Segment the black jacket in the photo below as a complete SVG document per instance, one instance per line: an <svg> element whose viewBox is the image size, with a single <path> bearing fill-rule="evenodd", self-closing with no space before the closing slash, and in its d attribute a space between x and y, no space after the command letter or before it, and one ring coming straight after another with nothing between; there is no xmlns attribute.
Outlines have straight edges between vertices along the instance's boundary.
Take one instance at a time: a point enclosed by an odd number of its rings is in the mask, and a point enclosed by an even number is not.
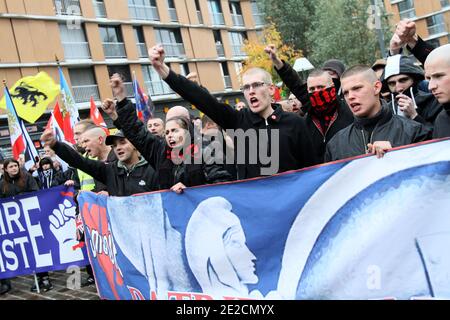
<svg viewBox="0 0 450 320"><path fill-rule="evenodd" d="M433 134L433 138L441 138L450 137L450 103L444 105L444 108L437 117L435 121L435 125Z"/></svg>
<svg viewBox="0 0 450 320"><path fill-rule="evenodd" d="M29 192L38 191L39 189L38 185L36 181L29 173L24 171L25 176L26 174L26 179L25 184L23 188L19 187L16 183L16 179L13 179L13 181L9 186L8 190L5 192L3 192L4 185L6 182L4 177L0 182L0 197L3 198L13 197L14 196Z"/></svg>
<svg viewBox="0 0 450 320"><path fill-rule="evenodd" d="M430 129L417 122L411 120L394 114L388 110L386 105L383 105L382 117L377 123L371 134L366 131L365 128L360 126L356 122L336 134L326 146L325 162L338 160L350 157L361 155L366 153L367 144L377 141L389 141L393 147L397 147L427 140L431 135Z"/></svg>
<svg viewBox="0 0 450 320"><path fill-rule="evenodd" d="M259 152L268 155L267 150L271 150L271 143L272 131L274 136L279 132L278 147L278 167L275 173L303 168L320 162L315 156L310 136L305 123L304 119L295 114L284 112L280 105L275 105L273 113L266 120L248 108L238 111L226 104L220 102L204 88L171 71L165 80L172 89L208 116L222 128L235 130L238 134L241 129L249 135L254 133L255 140L246 138L242 149L235 138L235 159L237 159L238 179L243 179L257 177L270 172L276 165L274 160L265 165L259 156ZM266 172L262 172L262 168L266 168Z"/></svg>
<svg viewBox="0 0 450 320"><path fill-rule="evenodd" d="M60 170L56 170L52 168L47 177L42 170L38 170L38 184L40 189L46 189L58 186L64 184L67 180L65 174Z"/></svg>
<svg viewBox="0 0 450 320"><path fill-rule="evenodd" d="M305 121L311 136L312 142L315 149L317 158L320 159L324 159L326 145L337 132L353 123L354 118L351 111L345 102L338 97L338 101L337 116L335 120L331 122L324 136L313 120L312 116L309 111L305 117ZM284 63L283 67L279 70L275 68L282 80L294 95L300 100L300 96L302 104L306 103L310 104L306 87L302 82L301 79L295 70L288 64Z"/></svg>
<svg viewBox="0 0 450 320"><path fill-rule="evenodd" d="M158 187L155 178L155 170L144 160L140 161L130 172L117 160L107 163L101 161L89 159L82 156L76 151L64 143L57 142L53 148L58 156L70 165L79 169L85 172L105 185L110 196L127 196L135 194L158 190Z"/></svg>
<svg viewBox="0 0 450 320"><path fill-rule="evenodd" d="M180 181L187 187L219 182L230 181L231 177L222 165L200 163L202 164L186 164L183 162L177 165L172 162L168 153L168 148L165 140L155 136L148 131L143 124L137 117L134 105L129 100L125 99L117 104L117 110L119 117L114 123L118 128L122 129L127 138L150 164L155 168L160 189L168 189Z"/></svg>

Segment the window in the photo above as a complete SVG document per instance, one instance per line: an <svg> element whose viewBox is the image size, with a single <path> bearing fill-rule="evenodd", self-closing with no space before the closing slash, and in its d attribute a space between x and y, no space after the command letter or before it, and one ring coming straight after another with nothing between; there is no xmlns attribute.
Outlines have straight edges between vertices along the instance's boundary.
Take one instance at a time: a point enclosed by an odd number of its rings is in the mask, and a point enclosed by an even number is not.
<svg viewBox="0 0 450 320"><path fill-rule="evenodd" d="M99 25L99 29L101 38L102 39L105 58L126 58L125 47L123 41L122 35L119 27L109 26L103 26Z"/></svg>
<svg viewBox="0 0 450 320"><path fill-rule="evenodd" d="M208 2L208 6L210 13L212 17L213 25L223 25L225 24L223 15L219 0L209 0Z"/></svg>
<svg viewBox="0 0 450 320"><path fill-rule="evenodd" d="M180 74L184 76L187 76L190 72L190 71L189 67L187 63L181 63L180 66Z"/></svg>
<svg viewBox="0 0 450 320"><path fill-rule="evenodd" d="M91 95L95 100L100 100L100 98L94 72L92 68L79 68L75 69L68 69L73 92L75 101L77 103L90 102Z"/></svg>
<svg viewBox="0 0 450 320"><path fill-rule="evenodd" d="M57 15L70 15L81 16L81 9L80 5L79 0L54 0L55 11Z"/></svg>
<svg viewBox="0 0 450 320"><path fill-rule="evenodd" d="M75 29L69 29L66 23L60 23L59 26L62 43L66 60L75 59L89 59L91 58L88 41L87 43L84 27L84 25L81 25L81 28Z"/></svg>
<svg viewBox="0 0 450 320"><path fill-rule="evenodd" d="M174 93L168 85L160 78L158 74L153 68L151 65L143 65L142 68L146 86L148 90L148 94L151 96L170 94Z"/></svg>
<svg viewBox="0 0 450 320"><path fill-rule="evenodd" d="M255 25L256 26L260 26L265 24L264 18L264 14L261 13L259 9L258 5L256 1L251 1L252 13L254 19Z"/></svg>
<svg viewBox="0 0 450 320"><path fill-rule="evenodd" d="M234 26L244 26L244 23L241 8L240 3L236 1L230 1L229 3L230 11Z"/></svg>
<svg viewBox="0 0 450 320"><path fill-rule="evenodd" d="M127 93L127 97L130 97L134 95L134 93L132 83L132 79L129 67L128 65L116 65L112 66L108 66L108 73L110 78L113 74L117 73L122 77L126 93Z"/></svg>
<svg viewBox="0 0 450 320"><path fill-rule="evenodd" d="M223 62L219 64L221 65L221 70L224 80L225 88L232 88L231 78L230 76L228 67L227 62Z"/></svg>
<svg viewBox="0 0 450 320"><path fill-rule="evenodd" d="M199 0L195 0L195 4L198 20L199 24L203 24L203 20L200 7L199 2Z"/></svg>
<svg viewBox="0 0 450 320"><path fill-rule="evenodd" d="M446 26L444 20L443 14L438 14L431 16L426 19L427 23L428 32L430 36L433 35L441 33L446 32Z"/></svg>
<svg viewBox="0 0 450 320"><path fill-rule="evenodd" d="M214 39L216 46L217 53L219 57L225 57L224 48L221 35L220 30L213 30Z"/></svg>
<svg viewBox="0 0 450 320"><path fill-rule="evenodd" d="M164 46L166 55L168 57L177 57L184 56L185 52L180 31L179 29L171 29L155 28L156 36L157 43L161 43Z"/></svg>
<svg viewBox="0 0 450 320"><path fill-rule="evenodd" d="M401 20L402 19L410 18L414 18L416 15L414 5L414 0L405 0L402 2L398 3L398 7Z"/></svg>
<svg viewBox="0 0 450 320"><path fill-rule="evenodd" d="M441 2L441 7L444 8L449 7L450 5L450 1L448 0L443 0L439 1Z"/></svg>
<svg viewBox="0 0 450 320"><path fill-rule="evenodd" d="M439 39L429 39L431 40L427 40L426 43L427 43L435 48L439 47L440 46L440 42Z"/></svg>
<svg viewBox="0 0 450 320"><path fill-rule="evenodd" d="M177 12L176 14L176 9L175 5L174 0L167 0L167 4L169 13L170 21L172 22L176 22L178 21Z"/></svg>
<svg viewBox="0 0 450 320"><path fill-rule="evenodd" d="M246 54L243 50L242 48L247 37L245 32L229 32L229 35L233 53L233 56L246 56Z"/></svg>
<svg viewBox="0 0 450 320"><path fill-rule="evenodd" d="M141 58L147 58L148 56L147 47L145 41L144 35L142 27L138 26L133 27L133 28L137 44L139 56Z"/></svg>
<svg viewBox="0 0 450 320"><path fill-rule="evenodd" d="M128 6L131 18L138 20L142 20L159 21L159 16L156 3L156 0L128 0Z"/></svg>
<svg viewBox="0 0 450 320"><path fill-rule="evenodd" d="M106 18L106 11L105 7L104 2L103 0L93 0L93 4L95 13L97 18Z"/></svg>

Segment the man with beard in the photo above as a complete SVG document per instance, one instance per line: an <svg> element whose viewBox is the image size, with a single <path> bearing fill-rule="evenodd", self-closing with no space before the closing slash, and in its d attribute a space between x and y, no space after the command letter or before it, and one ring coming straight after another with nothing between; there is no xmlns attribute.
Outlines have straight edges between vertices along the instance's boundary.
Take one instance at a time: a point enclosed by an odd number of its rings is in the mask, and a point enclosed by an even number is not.
<svg viewBox="0 0 450 320"><path fill-rule="evenodd" d="M329 71L318 69L311 72L307 80L307 88L310 105L308 112L305 118L306 124L311 135L312 140L316 155L320 159L324 159L325 149L327 144L336 133L349 125L353 122L353 116L345 102L338 98L336 88ZM277 72L283 81L293 94L297 96L297 94L301 95L302 87L301 80L297 73L291 66L278 58L274 46L270 45L264 49L269 55Z"/></svg>
<svg viewBox="0 0 450 320"><path fill-rule="evenodd" d="M403 116L433 128L434 122L442 107L436 99L431 93L424 92L419 89L419 83L424 80L424 72L420 67L415 65L415 60L411 57L397 55L388 58L382 81L388 86L391 93L391 107L393 113Z"/></svg>
<svg viewBox="0 0 450 320"><path fill-rule="evenodd" d="M406 118L395 115L390 112L387 105L380 100L380 93L382 85L375 73L369 66L357 65L346 70L341 78L342 88L345 99L354 116L354 122L350 125L336 134L329 142L326 147L325 161L333 161L369 153L376 154L378 158L383 157L387 150L392 148L419 142L429 139L431 135L430 130L419 123Z"/></svg>

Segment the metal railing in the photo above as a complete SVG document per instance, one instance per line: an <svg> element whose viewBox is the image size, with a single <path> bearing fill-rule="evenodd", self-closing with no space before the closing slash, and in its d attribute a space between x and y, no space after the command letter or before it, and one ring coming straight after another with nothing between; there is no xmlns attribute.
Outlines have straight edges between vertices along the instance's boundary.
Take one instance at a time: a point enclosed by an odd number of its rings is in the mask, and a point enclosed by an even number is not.
<svg viewBox="0 0 450 320"><path fill-rule="evenodd" d="M184 47L182 43L163 43L163 44L165 51L166 57L184 57L185 55L185 51Z"/></svg>
<svg viewBox="0 0 450 320"><path fill-rule="evenodd" d="M156 7L140 5L129 5L129 7L130 17L137 20L142 20L159 21L159 15Z"/></svg>
<svg viewBox="0 0 450 320"><path fill-rule="evenodd" d="M96 85L83 85L81 86L72 86L75 102L78 103L89 102L92 95L95 101L96 100L100 100L99 92L98 90L98 86Z"/></svg>
<svg viewBox="0 0 450 320"><path fill-rule="evenodd" d="M197 10L197 15L199 24L203 24L203 20L202 16L201 11Z"/></svg>
<svg viewBox="0 0 450 320"><path fill-rule="evenodd" d="M232 19L234 27L235 26L244 26L244 23L243 16L238 14L231 14Z"/></svg>
<svg viewBox="0 0 450 320"><path fill-rule="evenodd" d="M146 58L148 57L148 53L147 48L145 43L137 43L138 51L140 59L141 58Z"/></svg>
<svg viewBox="0 0 450 320"><path fill-rule="evenodd" d="M246 56L246 54L243 50L243 46L242 44L238 44L236 45L232 44L231 46L232 48L233 56Z"/></svg>
<svg viewBox="0 0 450 320"><path fill-rule="evenodd" d="M399 12L400 18L401 20L410 18L414 18L416 17L415 8L411 8L413 9L404 10L406 11Z"/></svg>
<svg viewBox="0 0 450 320"><path fill-rule="evenodd" d="M223 44L216 43L216 47L217 53L219 57L224 57L225 55L224 48Z"/></svg>
<svg viewBox="0 0 450 320"><path fill-rule="evenodd" d="M213 26L214 25L223 25L225 24L224 19L224 17L222 13L211 13L212 17Z"/></svg>
<svg viewBox="0 0 450 320"><path fill-rule="evenodd" d="M224 76L225 89L226 88L232 88L232 86L231 77L229 76Z"/></svg>
<svg viewBox="0 0 450 320"><path fill-rule="evenodd" d="M62 42L64 50L66 60L71 59L90 59L91 57L88 42Z"/></svg>
<svg viewBox="0 0 450 320"><path fill-rule="evenodd" d="M124 43L117 43L107 42L109 43L104 42L103 45L104 52L105 56L105 58L126 58L126 55Z"/></svg>
<svg viewBox="0 0 450 320"><path fill-rule="evenodd" d="M428 33L430 36L433 35L446 32L446 27L445 23L442 23L438 24L431 26L428 27Z"/></svg>
<svg viewBox="0 0 450 320"><path fill-rule="evenodd" d="M167 85L167 83L161 80L156 80L158 81L146 81L145 84L147 88L149 95L152 96L170 94L174 93L172 89Z"/></svg>
<svg viewBox="0 0 450 320"><path fill-rule="evenodd" d="M169 8L168 10L171 23L172 22L177 22L178 20L176 9L172 8Z"/></svg>
<svg viewBox="0 0 450 320"><path fill-rule="evenodd" d="M97 18L106 18L106 11L105 6L103 1L96 1L94 0L93 3L94 8L95 12Z"/></svg>
<svg viewBox="0 0 450 320"><path fill-rule="evenodd" d="M81 9L80 5L79 0L54 0L55 10L56 15L72 15L81 16Z"/></svg>

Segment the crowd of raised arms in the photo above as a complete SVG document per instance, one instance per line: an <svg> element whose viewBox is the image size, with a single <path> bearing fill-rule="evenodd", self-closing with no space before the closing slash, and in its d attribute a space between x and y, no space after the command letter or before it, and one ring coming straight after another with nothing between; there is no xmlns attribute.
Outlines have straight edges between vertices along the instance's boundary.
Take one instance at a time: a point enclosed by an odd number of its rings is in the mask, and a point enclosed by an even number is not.
<svg viewBox="0 0 450 320"><path fill-rule="evenodd" d="M77 190L87 190L114 196L125 196L157 190L169 189L179 194L187 187L265 176L365 154L373 154L381 159L390 149L431 139L450 137L450 44L435 48L431 47L417 35L415 23L406 19L398 24L390 43L390 57L376 61L372 66L358 65L346 68L341 61L332 59L324 63L323 67L312 71L304 82L292 67L278 57L274 46L268 45L265 50L277 72L291 93L288 100L275 103L273 98L275 87L268 72L259 68L248 69L242 76L242 92L246 101L230 106L219 101L197 82L195 78L178 75L165 64L165 48L159 44L149 49L149 58L154 69L169 86L186 101L197 107L205 116L193 119L186 108L177 105L167 112L166 119L152 118L145 125L137 118L135 106L126 96L122 77L116 73L110 80L113 97L104 101L101 107L113 120L119 132L109 135L90 120L82 120L74 126L75 146L58 141L51 130L45 131L40 140L45 142L45 156L28 172L23 169L23 161L10 159L3 162L4 171L0 184L0 196L4 198L61 185L72 185ZM47 272L38 274L40 289L46 291L53 288ZM1 280L1 295L11 290L10 280ZM64 160L70 167L64 172L58 159ZM85 285L93 284L92 270L88 268L89 277ZM79 240L83 240L83 232L75 230Z"/></svg>

